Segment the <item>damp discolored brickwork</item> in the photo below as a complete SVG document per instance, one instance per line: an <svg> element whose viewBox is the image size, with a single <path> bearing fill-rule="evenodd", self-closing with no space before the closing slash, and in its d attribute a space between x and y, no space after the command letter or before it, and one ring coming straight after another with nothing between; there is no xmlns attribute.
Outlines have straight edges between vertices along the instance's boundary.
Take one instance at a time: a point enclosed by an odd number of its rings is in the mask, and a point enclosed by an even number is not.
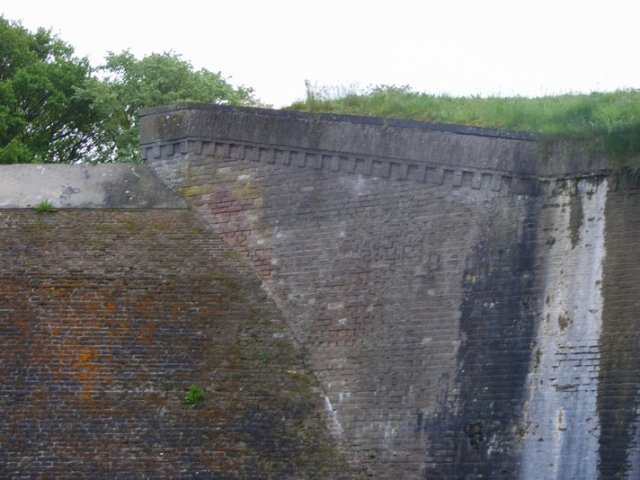
<svg viewBox="0 0 640 480"><path fill-rule="evenodd" d="M376 478L513 478L534 479L635 478L638 474L637 368L633 260L635 189L617 185L599 152L572 145L557 144L541 148L526 134L402 121L189 105L145 111L142 124L143 153L147 163L171 189L178 192L233 246L253 263L305 349L324 389L329 425L342 447Z"/></svg>
<svg viewBox="0 0 640 480"><path fill-rule="evenodd" d="M350 471L327 432L319 388L274 303L268 299L252 269L186 209L135 209L129 210L99 209L68 209L42 215L32 210L0 210L0 268L3 277L0 289L0 478L211 478L220 479L353 478ZM184 401L190 384L204 389L204 401L192 407Z"/></svg>
<svg viewBox="0 0 640 480"><path fill-rule="evenodd" d="M473 247L466 260L462 283L462 298L460 310L460 329L461 341L457 355L456 392L457 410L451 411L452 401L444 401L436 412L436 420L426 420L425 427L430 439L428 445L429 457L424 479L472 478L511 479L520 466L519 446L524 429L521 420L526 398L526 390L538 313L535 302L539 286L534 283L539 277L537 230L540 199L527 197L513 205L522 215L520 222L504 223L503 212L496 210L484 229L480 242Z"/></svg>
<svg viewBox="0 0 640 480"><path fill-rule="evenodd" d="M573 295L575 267L565 268L561 249L553 249L556 237L581 252L593 242L582 231L591 227L591 190L578 191L577 185L590 185L599 174L597 161L580 161L559 149L552 163L526 135L462 127L383 123L377 119L320 117L256 110L176 107L149 112L143 119L143 149L147 164L172 188L179 193L232 245L253 263L309 354L311 365L325 389L325 405L333 435L376 478L511 478L527 474L522 462L548 476L540 466L559 449L555 434L542 432L539 406L548 400L531 400L535 365L552 360L574 340L551 345L545 328L545 283L551 274ZM568 398L565 408L574 423L557 434L570 443L582 434L573 428L589 416ZM555 391L559 374L570 376L573 363L567 362L536 379ZM551 461L552 475L566 471ZM540 443L550 447L550 452L538 450Z"/></svg>
<svg viewBox="0 0 640 480"><path fill-rule="evenodd" d="M185 168L185 183L177 188L232 246L252 260L290 321L294 332L309 353L312 367L325 388L333 432L347 451L355 451L357 460L372 472L374 478L423 478L425 464L451 458L453 445L438 444L439 434L425 427L439 413L445 394L458 389L458 355L460 344L460 305L468 285L463 274L468 254L479 242L492 242L492 233L483 228L508 193L447 185L426 187L416 182L390 182L385 179L355 175L346 177L331 171L274 164L258 164L206 156L193 158L174 167ZM505 236L518 221L519 210L504 211ZM447 397L445 411L451 411L462 396ZM445 450L427 456L427 445L438 445ZM470 340L479 348L480 338ZM522 388L523 377L515 379Z"/></svg>
<svg viewBox="0 0 640 480"><path fill-rule="evenodd" d="M640 310L638 300L640 291L638 235L640 228L640 190L636 183L622 182L619 189L608 196L606 211L607 224L606 235L607 255L603 264L604 296L602 328L599 363L600 380L597 393L597 412L601 426L601 433L598 440L599 457L598 472L600 478L631 479L640 477L640 390L638 386L638 373L640 369Z"/></svg>
<svg viewBox="0 0 640 480"><path fill-rule="evenodd" d="M638 477L637 339L634 252L638 190L616 184L598 153L554 144L542 150L528 134L394 120L305 114L189 104L143 111L142 150L147 167L79 169L72 175L60 167L23 178L50 179L49 185L3 191L1 221L0 396L0 476L16 478L348 478L353 475L384 479L491 478L549 479L634 478ZM47 194L61 210L48 216L19 208L36 204ZM192 408L183 399L192 383L205 389L205 402ZM11 173L10 184L23 174L21 167Z"/></svg>

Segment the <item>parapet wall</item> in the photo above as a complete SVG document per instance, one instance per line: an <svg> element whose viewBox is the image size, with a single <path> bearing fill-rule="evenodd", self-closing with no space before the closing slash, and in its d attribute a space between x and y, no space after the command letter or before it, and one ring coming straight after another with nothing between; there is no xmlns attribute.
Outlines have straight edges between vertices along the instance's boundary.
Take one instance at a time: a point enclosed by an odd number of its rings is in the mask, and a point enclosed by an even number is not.
<svg viewBox="0 0 640 480"><path fill-rule="evenodd" d="M397 121L183 104L142 112L141 142L145 161L169 187L183 196L229 244L251 261L282 311L323 387L325 407L333 434L352 457L376 478L635 478L639 467L636 434L639 383L633 376L640 362L634 293L638 277L635 267L623 261L636 236L637 190L615 189L604 159L568 145L542 147L527 134Z"/></svg>
<svg viewBox="0 0 640 480"><path fill-rule="evenodd" d="M485 188L497 191L505 189L513 193L536 193L552 178L599 174L608 169L604 158L559 144L543 149L529 133L368 117L326 115L193 104L179 104L175 106L142 111L141 141L144 159L155 159L175 155L191 154L283 165L374 177L412 181L433 185L469 186L476 189Z"/></svg>

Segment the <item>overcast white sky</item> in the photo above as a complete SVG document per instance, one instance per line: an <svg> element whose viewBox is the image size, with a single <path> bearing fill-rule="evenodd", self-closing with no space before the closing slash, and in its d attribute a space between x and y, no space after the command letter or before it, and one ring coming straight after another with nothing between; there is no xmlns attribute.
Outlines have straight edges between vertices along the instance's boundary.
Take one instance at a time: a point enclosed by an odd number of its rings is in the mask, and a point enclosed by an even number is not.
<svg viewBox="0 0 640 480"><path fill-rule="evenodd" d="M261 100L278 108L305 96L304 79L322 85L357 85L361 87L379 84L411 85L414 90L457 95L535 95L640 88L640 62L638 58L638 23L640 4L632 0L525 0L362 0L282 0L170 1L104 0L100 1L2 0L0 11L6 19L20 20L26 28L48 27L74 46L78 55L89 57L94 65L101 64L107 51L129 49L139 57L154 52L174 51L197 67L220 72L233 83L253 87Z"/></svg>

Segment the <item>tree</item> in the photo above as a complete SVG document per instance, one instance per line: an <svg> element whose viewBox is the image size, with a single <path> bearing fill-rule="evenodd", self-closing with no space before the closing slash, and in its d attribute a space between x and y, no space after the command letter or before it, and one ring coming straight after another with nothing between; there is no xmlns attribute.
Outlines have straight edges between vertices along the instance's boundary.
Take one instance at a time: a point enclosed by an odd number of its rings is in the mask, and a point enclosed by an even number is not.
<svg viewBox="0 0 640 480"><path fill-rule="evenodd" d="M183 101L192 101L241 105L256 104L252 89L244 87L234 87L220 74L203 69L195 71L191 64L175 53L151 54L138 61L129 51L108 55L105 65L94 70L86 59L75 58L73 48L43 28L32 34L19 24L0 17L0 163L55 162L65 163L84 162L139 162L137 112L141 108Z"/></svg>
<svg viewBox="0 0 640 480"><path fill-rule="evenodd" d="M191 64L174 53L152 54L140 60L136 59L128 50L118 54L110 53L106 60L106 64L98 70L105 76L103 85L95 85L91 88L102 90L94 97L94 107L104 114L102 125L105 137L101 144L102 150L98 156L100 161L131 161L139 157L138 148L138 111L142 108L168 104L183 101L191 101L220 104L247 105L257 104L252 89L244 87L234 87L218 73L214 73L204 69L195 71Z"/></svg>
<svg viewBox="0 0 640 480"><path fill-rule="evenodd" d="M40 29L35 33L30 33L19 24L0 17L0 163L37 162L74 162L89 153L93 144L93 135L98 116L92 99L78 95L79 90L88 89L95 81L91 76L91 68L87 60L74 57L73 48L44 29Z"/></svg>

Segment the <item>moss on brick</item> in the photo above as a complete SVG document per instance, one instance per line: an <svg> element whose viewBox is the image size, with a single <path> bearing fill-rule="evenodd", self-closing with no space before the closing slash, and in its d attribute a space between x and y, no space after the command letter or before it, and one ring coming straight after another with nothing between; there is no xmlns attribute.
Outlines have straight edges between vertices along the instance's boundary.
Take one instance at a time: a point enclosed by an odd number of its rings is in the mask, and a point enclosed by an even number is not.
<svg viewBox="0 0 640 480"><path fill-rule="evenodd" d="M354 474L344 461L327 431L318 386L289 335L279 310L260 289L260 282L248 264L230 252L227 246L187 210L64 210L46 220L30 211L4 211L2 217L0 263L4 276L0 291L2 307L0 349L0 409L7 413L0 421L0 451L5 475L113 477L130 475L169 478L205 472L217 478L352 478ZM205 399L192 409L183 398L192 383L204 389ZM260 352L267 352L267 363L260 358Z"/></svg>

